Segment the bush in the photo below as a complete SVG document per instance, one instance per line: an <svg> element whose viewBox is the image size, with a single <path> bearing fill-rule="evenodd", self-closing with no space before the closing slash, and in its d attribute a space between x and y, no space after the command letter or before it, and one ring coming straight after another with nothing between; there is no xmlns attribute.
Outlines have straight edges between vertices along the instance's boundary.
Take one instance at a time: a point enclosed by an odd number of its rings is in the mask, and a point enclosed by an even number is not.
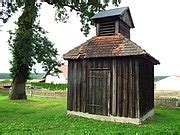
<svg viewBox="0 0 180 135"><path fill-rule="evenodd" d="M11 80L7 80L9 79L1 81L0 82L1 83L11 83L13 81Z"/></svg>
<svg viewBox="0 0 180 135"><path fill-rule="evenodd" d="M38 87L51 90L66 90L67 88L67 84L55 84L49 83L35 82L31 82L30 84L35 87Z"/></svg>

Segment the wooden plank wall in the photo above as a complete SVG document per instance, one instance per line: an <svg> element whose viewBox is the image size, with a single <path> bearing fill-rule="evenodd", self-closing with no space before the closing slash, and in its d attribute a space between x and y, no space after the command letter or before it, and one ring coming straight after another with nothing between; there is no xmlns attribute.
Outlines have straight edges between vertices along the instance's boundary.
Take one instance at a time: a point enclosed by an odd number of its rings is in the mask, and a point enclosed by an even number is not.
<svg viewBox="0 0 180 135"><path fill-rule="evenodd" d="M114 116L128 117L135 118L139 117L139 103L138 99L139 93L138 94L139 85L138 80L139 82L139 64L138 60L134 59L135 60L125 59L117 59L117 67L116 71L117 75L116 82L116 105L112 105L117 107L112 110L116 110L116 113L113 113Z"/></svg>
<svg viewBox="0 0 180 135"><path fill-rule="evenodd" d="M120 34L121 33L129 39L130 39L130 27L125 23L121 20L120 20L119 24L120 22L119 27L120 32L119 30Z"/></svg>
<svg viewBox="0 0 180 135"><path fill-rule="evenodd" d="M95 60L88 60L90 61L84 60L69 60L68 63L68 92L67 96L68 100L67 102L68 104L67 106L68 110L73 111L88 112L88 98L96 98L94 97L90 97L93 96L89 94L88 90L89 82L88 78L90 71L90 69L110 69L111 61L109 60L101 60L103 61ZM110 88L110 83L109 86ZM111 70L110 71L111 73Z"/></svg>
<svg viewBox="0 0 180 135"><path fill-rule="evenodd" d="M152 109L154 108L154 65L150 62L145 59L142 59L140 63L140 68L141 72L140 73L140 98L139 96L140 100L140 116L143 116L144 115Z"/></svg>
<svg viewBox="0 0 180 135"><path fill-rule="evenodd" d="M101 60L103 61L95 60L88 60L90 61L84 60L69 60L68 63L68 97L67 95L68 101L67 100L68 106L68 110L72 111L78 111L87 112L88 110L88 97L91 98L93 97L89 97L88 90L89 82L88 78L90 71L91 68L101 69L102 68L109 68L110 70L110 60Z"/></svg>
<svg viewBox="0 0 180 135"><path fill-rule="evenodd" d="M85 105L86 99L85 101L86 93L86 71L84 67L84 62L80 60L72 60L68 61L68 84L67 105L67 109L71 111L76 111L85 112Z"/></svg>
<svg viewBox="0 0 180 135"><path fill-rule="evenodd" d="M98 95L106 97L104 99L101 97L102 100L108 101L103 103L102 103L104 110L95 109L93 112L95 114L110 115L124 117L138 118L153 108L154 102L153 104L154 98L154 88L153 90L154 85L153 78L154 68L153 64L144 60L137 58L133 59L129 57L130 58L124 58L112 59L108 58L104 59L100 59L96 58L97 59L75 60L70 60L68 66L69 66L68 75L68 110L73 111L88 112L92 113L92 105L90 108L89 103L98 101L100 105L100 101L97 100L96 89L106 89L102 87L105 87L110 90L109 92L105 90L108 93L102 93ZM108 73L103 70L109 70L110 80L108 84L106 81L102 82L97 78L92 80L89 80L88 76L99 76L103 76ZM94 86L89 85L90 81L94 81ZM94 70L98 70L98 72L89 72ZM95 91L88 91L92 89ZM99 84L103 83L107 85Z"/></svg>

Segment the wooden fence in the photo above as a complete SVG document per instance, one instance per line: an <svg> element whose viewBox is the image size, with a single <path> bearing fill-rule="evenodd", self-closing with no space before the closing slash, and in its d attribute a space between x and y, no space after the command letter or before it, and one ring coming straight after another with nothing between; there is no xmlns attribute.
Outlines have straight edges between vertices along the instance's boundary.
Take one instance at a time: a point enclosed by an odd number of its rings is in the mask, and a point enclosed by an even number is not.
<svg viewBox="0 0 180 135"><path fill-rule="evenodd" d="M11 83L0 83L0 88L4 88L7 89L5 88L9 89L11 87Z"/></svg>
<svg viewBox="0 0 180 135"><path fill-rule="evenodd" d="M67 92L65 91L57 91L41 90L34 90L29 89L25 91L27 92L25 93L29 96L36 97L42 97L57 98L65 97L67 96ZM180 99L176 98L160 97L155 97L154 101L155 105L155 106L159 106L174 107L180 107Z"/></svg>
<svg viewBox="0 0 180 135"><path fill-rule="evenodd" d="M27 92L25 93L29 96L36 97L42 97L57 98L66 97L66 93L68 92L64 91L56 91L42 90L36 90L29 89L25 91Z"/></svg>
<svg viewBox="0 0 180 135"><path fill-rule="evenodd" d="M160 106L173 107L180 107L180 99L174 98L160 97L155 97L154 102L155 102L155 106Z"/></svg>
<svg viewBox="0 0 180 135"><path fill-rule="evenodd" d="M37 97L42 97L57 98L65 97L67 96L67 92L65 91L57 91L41 90L34 90L28 89L27 88L26 93L28 96ZM157 97L155 96L154 100L155 106L159 106L174 107L180 107L180 98L176 98L164 97ZM6 95L10 92L9 91L1 89L0 90L0 94L2 95Z"/></svg>

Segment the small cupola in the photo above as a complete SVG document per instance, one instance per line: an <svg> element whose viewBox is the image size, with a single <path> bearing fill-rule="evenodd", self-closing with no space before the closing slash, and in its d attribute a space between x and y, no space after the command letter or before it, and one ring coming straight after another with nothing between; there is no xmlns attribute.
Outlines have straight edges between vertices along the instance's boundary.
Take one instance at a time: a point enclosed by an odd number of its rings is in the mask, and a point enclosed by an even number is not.
<svg viewBox="0 0 180 135"><path fill-rule="evenodd" d="M130 39L130 28L134 28L134 25L129 8L127 7L123 7L119 8L109 10L103 11L102 11L98 13L91 18L95 23L96 27L96 35L99 36L104 36L115 35L119 33L120 33L125 36L129 39Z"/></svg>

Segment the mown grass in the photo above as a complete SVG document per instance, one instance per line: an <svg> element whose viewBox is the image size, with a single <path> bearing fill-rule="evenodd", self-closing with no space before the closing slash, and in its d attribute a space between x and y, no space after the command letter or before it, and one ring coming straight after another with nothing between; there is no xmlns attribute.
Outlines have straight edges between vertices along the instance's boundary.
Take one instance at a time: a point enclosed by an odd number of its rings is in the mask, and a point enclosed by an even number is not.
<svg viewBox="0 0 180 135"><path fill-rule="evenodd" d="M0 134L42 134L84 134L117 134L139 135L150 134L180 134L180 110L171 108L159 108L161 107L155 109L155 116L149 120L144 123L144 124L139 126L130 124L123 124L119 123L105 122L89 119L79 117L67 116L66 113L66 98L59 99L39 98L30 98L26 101L10 101L7 96L0 96Z"/></svg>

